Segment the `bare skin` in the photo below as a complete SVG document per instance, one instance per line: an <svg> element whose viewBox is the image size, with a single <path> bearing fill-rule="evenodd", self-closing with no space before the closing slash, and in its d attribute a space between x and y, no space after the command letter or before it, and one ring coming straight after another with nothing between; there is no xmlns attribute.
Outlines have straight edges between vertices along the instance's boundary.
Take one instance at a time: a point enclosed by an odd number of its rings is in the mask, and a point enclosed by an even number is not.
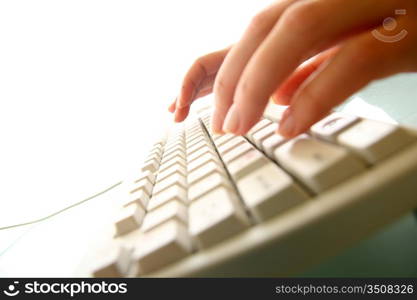
<svg viewBox="0 0 417 300"><path fill-rule="evenodd" d="M277 104L289 105L278 128L280 135L290 138L303 132L350 96L374 80L383 78L399 73L417 71L417 1L413 0L280 0L273 3L255 16L239 41L231 47L199 57L187 72L179 95L168 109L175 114L175 121L180 122L186 118L191 104L197 99L214 91L215 105L212 128L215 133L229 132L238 135L244 135L260 119L271 96ZM375 30L386 36L391 36L402 30L406 30L407 34L394 42L383 41L375 36ZM402 13L396 13L400 9Z"/></svg>

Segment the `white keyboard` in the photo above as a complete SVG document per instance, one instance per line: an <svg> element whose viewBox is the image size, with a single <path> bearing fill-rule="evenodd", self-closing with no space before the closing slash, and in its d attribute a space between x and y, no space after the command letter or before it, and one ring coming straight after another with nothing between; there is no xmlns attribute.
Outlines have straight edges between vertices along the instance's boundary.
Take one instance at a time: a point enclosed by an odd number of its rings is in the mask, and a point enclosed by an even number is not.
<svg viewBox="0 0 417 300"><path fill-rule="evenodd" d="M288 141L275 133L283 109L272 105L265 112L265 118L255 125L245 137L229 135L214 136L210 129L211 110L205 108L187 120L183 126L174 130L163 140L154 145L136 177L124 183L126 192L121 198L114 219L104 231L104 240L99 249L93 249L87 264L83 264L89 275L100 277L162 276L166 277L189 276L269 276L272 263L274 276L287 276L299 273L350 246L417 207L417 131L398 126L335 112L313 126L309 132Z"/></svg>

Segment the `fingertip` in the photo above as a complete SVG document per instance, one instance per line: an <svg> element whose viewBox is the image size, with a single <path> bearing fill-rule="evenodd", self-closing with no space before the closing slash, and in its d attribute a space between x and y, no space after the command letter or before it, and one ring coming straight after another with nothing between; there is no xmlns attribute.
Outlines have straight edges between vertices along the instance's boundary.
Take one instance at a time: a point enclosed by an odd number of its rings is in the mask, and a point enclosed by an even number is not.
<svg viewBox="0 0 417 300"><path fill-rule="evenodd" d="M278 104L278 100L275 94L274 93L271 97L272 102L276 104Z"/></svg>
<svg viewBox="0 0 417 300"><path fill-rule="evenodd" d="M176 105L177 99L176 97L175 100L169 105L168 110L169 112L174 113L176 109Z"/></svg>
<svg viewBox="0 0 417 300"><path fill-rule="evenodd" d="M215 128L212 123L211 128L212 132L217 135L224 135L225 133L222 129L217 127Z"/></svg>
<svg viewBox="0 0 417 300"><path fill-rule="evenodd" d="M222 130L227 133L236 134L238 133L241 122L240 112L239 112L236 104L233 104L226 115L223 125Z"/></svg>
<svg viewBox="0 0 417 300"><path fill-rule="evenodd" d="M288 108L283 114L282 118L277 129L279 134L286 138L291 138L295 136L296 134L296 123L293 112Z"/></svg>
<svg viewBox="0 0 417 300"><path fill-rule="evenodd" d="M289 105L290 101L290 96L286 93L280 91L276 91L271 97L274 103L278 105Z"/></svg>
<svg viewBox="0 0 417 300"><path fill-rule="evenodd" d="M179 123L185 120L188 115L190 107L188 105L187 107L181 108L177 108L175 112L174 122Z"/></svg>
<svg viewBox="0 0 417 300"><path fill-rule="evenodd" d="M181 122L182 120L182 116L180 114L179 110L176 110L174 116L174 122L177 123Z"/></svg>
<svg viewBox="0 0 417 300"><path fill-rule="evenodd" d="M174 121L176 123L180 123L185 119L184 117L177 114L175 114Z"/></svg>
<svg viewBox="0 0 417 300"><path fill-rule="evenodd" d="M216 109L213 113L211 127L212 131L216 134L222 135L226 133L225 132L223 129L223 123L224 117L223 117L221 112L217 110Z"/></svg>

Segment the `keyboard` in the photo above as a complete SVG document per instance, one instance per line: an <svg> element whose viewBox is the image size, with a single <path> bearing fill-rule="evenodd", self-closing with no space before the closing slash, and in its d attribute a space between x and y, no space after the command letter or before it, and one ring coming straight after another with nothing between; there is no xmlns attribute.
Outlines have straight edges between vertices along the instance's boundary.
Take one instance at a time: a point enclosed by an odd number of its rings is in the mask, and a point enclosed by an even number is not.
<svg viewBox="0 0 417 300"><path fill-rule="evenodd" d="M138 173L126 180L112 220L104 226L100 241L93 247L82 265L84 275L99 277L134 277L291 276L299 274L344 250L417 208L417 130L334 111L310 128L309 132L288 140L275 133L284 108L270 104L263 117L245 136L215 135L210 129L211 109L207 107L194 112L185 122L171 130L165 137L154 144Z"/></svg>

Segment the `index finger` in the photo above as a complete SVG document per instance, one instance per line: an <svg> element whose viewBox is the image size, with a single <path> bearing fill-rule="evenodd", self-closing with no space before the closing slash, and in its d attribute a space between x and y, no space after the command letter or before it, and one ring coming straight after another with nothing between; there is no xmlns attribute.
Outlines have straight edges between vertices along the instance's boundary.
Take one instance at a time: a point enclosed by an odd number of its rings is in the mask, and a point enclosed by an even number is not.
<svg viewBox="0 0 417 300"><path fill-rule="evenodd" d="M216 74L230 48L229 47L222 50L208 54L197 59L193 64L186 74L183 80L182 87L176 103L176 109L181 109L186 107L190 105L194 101L199 89L201 84L205 79L210 77Z"/></svg>

